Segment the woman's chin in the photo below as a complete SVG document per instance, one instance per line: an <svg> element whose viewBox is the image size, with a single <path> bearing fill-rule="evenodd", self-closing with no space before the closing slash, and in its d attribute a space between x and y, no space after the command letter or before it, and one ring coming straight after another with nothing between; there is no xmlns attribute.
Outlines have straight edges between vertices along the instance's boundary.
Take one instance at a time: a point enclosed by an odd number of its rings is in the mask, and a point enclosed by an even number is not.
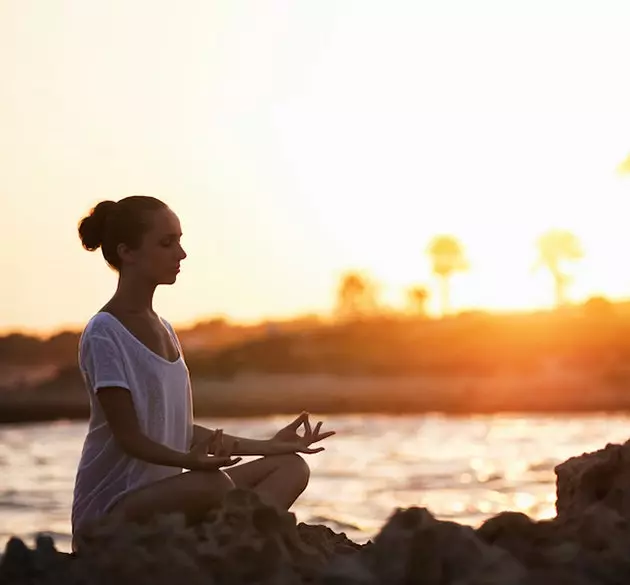
<svg viewBox="0 0 630 585"><path fill-rule="evenodd" d="M165 278L160 279L159 284L164 285L171 285L175 283L177 279L177 274L173 274L169 275L164 277Z"/></svg>

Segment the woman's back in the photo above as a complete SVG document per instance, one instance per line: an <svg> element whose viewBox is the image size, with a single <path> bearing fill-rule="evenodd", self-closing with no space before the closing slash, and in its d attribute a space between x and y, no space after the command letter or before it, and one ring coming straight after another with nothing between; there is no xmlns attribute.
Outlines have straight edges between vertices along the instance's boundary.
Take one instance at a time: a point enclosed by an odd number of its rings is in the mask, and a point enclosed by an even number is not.
<svg viewBox="0 0 630 585"><path fill-rule="evenodd" d="M126 492L181 472L181 468L155 465L127 455L117 444L96 395L98 388L115 387L129 389L142 432L155 441L181 452L188 452L192 439L192 400L189 374L177 336L168 322L161 320L179 351L179 357L174 361L170 361L151 350L137 338L112 314L100 311L89 321L82 334L79 347L79 364L90 399L91 415L76 478L72 514L73 532L85 522L98 517L107 512Z"/></svg>

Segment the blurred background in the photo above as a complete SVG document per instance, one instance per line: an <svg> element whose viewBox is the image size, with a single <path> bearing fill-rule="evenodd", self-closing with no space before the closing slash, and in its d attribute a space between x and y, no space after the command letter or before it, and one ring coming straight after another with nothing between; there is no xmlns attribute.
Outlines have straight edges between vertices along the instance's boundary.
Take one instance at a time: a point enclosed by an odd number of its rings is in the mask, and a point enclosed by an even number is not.
<svg viewBox="0 0 630 585"><path fill-rule="evenodd" d="M359 540L368 538L396 506L426 505L439 516L473 524L503 509L518 509L538 518L554 514L554 465L572 455L626 439L630 401L630 275L624 259L630 246L630 84L626 76L630 5L623 1L539 0L247 1L0 0L0 310L0 539L49 531L67 546L72 485L90 410L77 366L77 344L83 325L112 295L117 279L98 253L88 255L80 245L76 224L98 201L145 193L164 200L180 217L187 256L176 285L157 290L156 310L177 327L193 381L195 412L201 421L251 436L267 437L304 408L338 431L325 452L312 458L313 483L295 507L300 520L327 523Z"/></svg>

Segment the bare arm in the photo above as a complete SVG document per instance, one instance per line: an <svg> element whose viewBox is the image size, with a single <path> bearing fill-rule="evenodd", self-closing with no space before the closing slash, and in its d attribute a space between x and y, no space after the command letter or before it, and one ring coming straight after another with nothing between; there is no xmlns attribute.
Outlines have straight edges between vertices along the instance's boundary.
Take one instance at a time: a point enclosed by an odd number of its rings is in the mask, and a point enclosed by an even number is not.
<svg viewBox="0 0 630 585"><path fill-rule="evenodd" d="M310 448L311 443L319 441L335 433L331 431L320 435L321 422L317 424L314 435L308 425L305 437L298 436L295 431L307 415L302 415L270 439L260 440L229 435L222 432L222 442L228 445L228 450L231 454L239 456L267 456L297 453L305 453L310 454L320 452L324 448ZM195 424L193 428L193 446L207 441L210 436L214 431Z"/></svg>
<svg viewBox="0 0 630 585"><path fill-rule="evenodd" d="M129 390L117 387L99 388L97 394L100 404L117 443L124 452L129 456L159 465L178 467L186 467L186 453L176 451L152 440L143 433L140 427L134 405Z"/></svg>
<svg viewBox="0 0 630 585"><path fill-rule="evenodd" d="M231 454L238 456L263 456L291 452L290 448L287 447L283 450L269 439L263 440L252 439L229 435L223 432L223 440L232 442L237 444ZM213 431L202 426L195 424L193 427L193 446L208 439Z"/></svg>
<svg viewBox="0 0 630 585"><path fill-rule="evenodd" d="M191 469L204 469L211 470L235 464L239 459L231 459L229 452L224 456L207 456L207 446L201 443L199 448L186 453L174 450L147 437L140 428L130 392L126 389L118 387L99 388L97 395L115 439L117 443L127 455L153 464ZM212 436L206 436L203 441L208 442Z"/></svg>

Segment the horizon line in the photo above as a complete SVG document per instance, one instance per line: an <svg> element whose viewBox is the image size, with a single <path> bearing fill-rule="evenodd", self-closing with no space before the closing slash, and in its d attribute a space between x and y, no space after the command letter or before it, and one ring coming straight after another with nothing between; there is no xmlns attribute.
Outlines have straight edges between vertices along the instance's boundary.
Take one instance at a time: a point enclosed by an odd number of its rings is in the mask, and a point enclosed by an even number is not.
<svg viewBox="0 0 630 585"><path fill-rule="evenodd" d="M253 327L294 322L303 319L314 318L323 323L333 323L337 321L333 310L326 312L315 312L295 313L283 316L262 316L250 319L240 319L219 313L215 315L202 315L189 319L173 322L174 328L182 330L189 330L200 324L218 320L222 320L231 326ZM445 315L438 313L427 312L425 316L432 320L441 320L459 316L469 313L482 313L499 316L522 315L531 315L543 313L553 313L559 310L575 308L582 306L592 298L602 298L614 305L621 305L630 303L630 295L619 297L611 297L604 295L592 295L586 299L570 302L564 307L549 306L527 307L499 308L476 306L460 307ZM63 323L56 326L41 329L21 326L0 327L0 338L12 335L20 335L42 339L48 339L64 333L80 333L85 326L85 322L75 322L73 323ZM400 316L413 316L408 310L385 306L376 311L371 317Z"/></svg>

